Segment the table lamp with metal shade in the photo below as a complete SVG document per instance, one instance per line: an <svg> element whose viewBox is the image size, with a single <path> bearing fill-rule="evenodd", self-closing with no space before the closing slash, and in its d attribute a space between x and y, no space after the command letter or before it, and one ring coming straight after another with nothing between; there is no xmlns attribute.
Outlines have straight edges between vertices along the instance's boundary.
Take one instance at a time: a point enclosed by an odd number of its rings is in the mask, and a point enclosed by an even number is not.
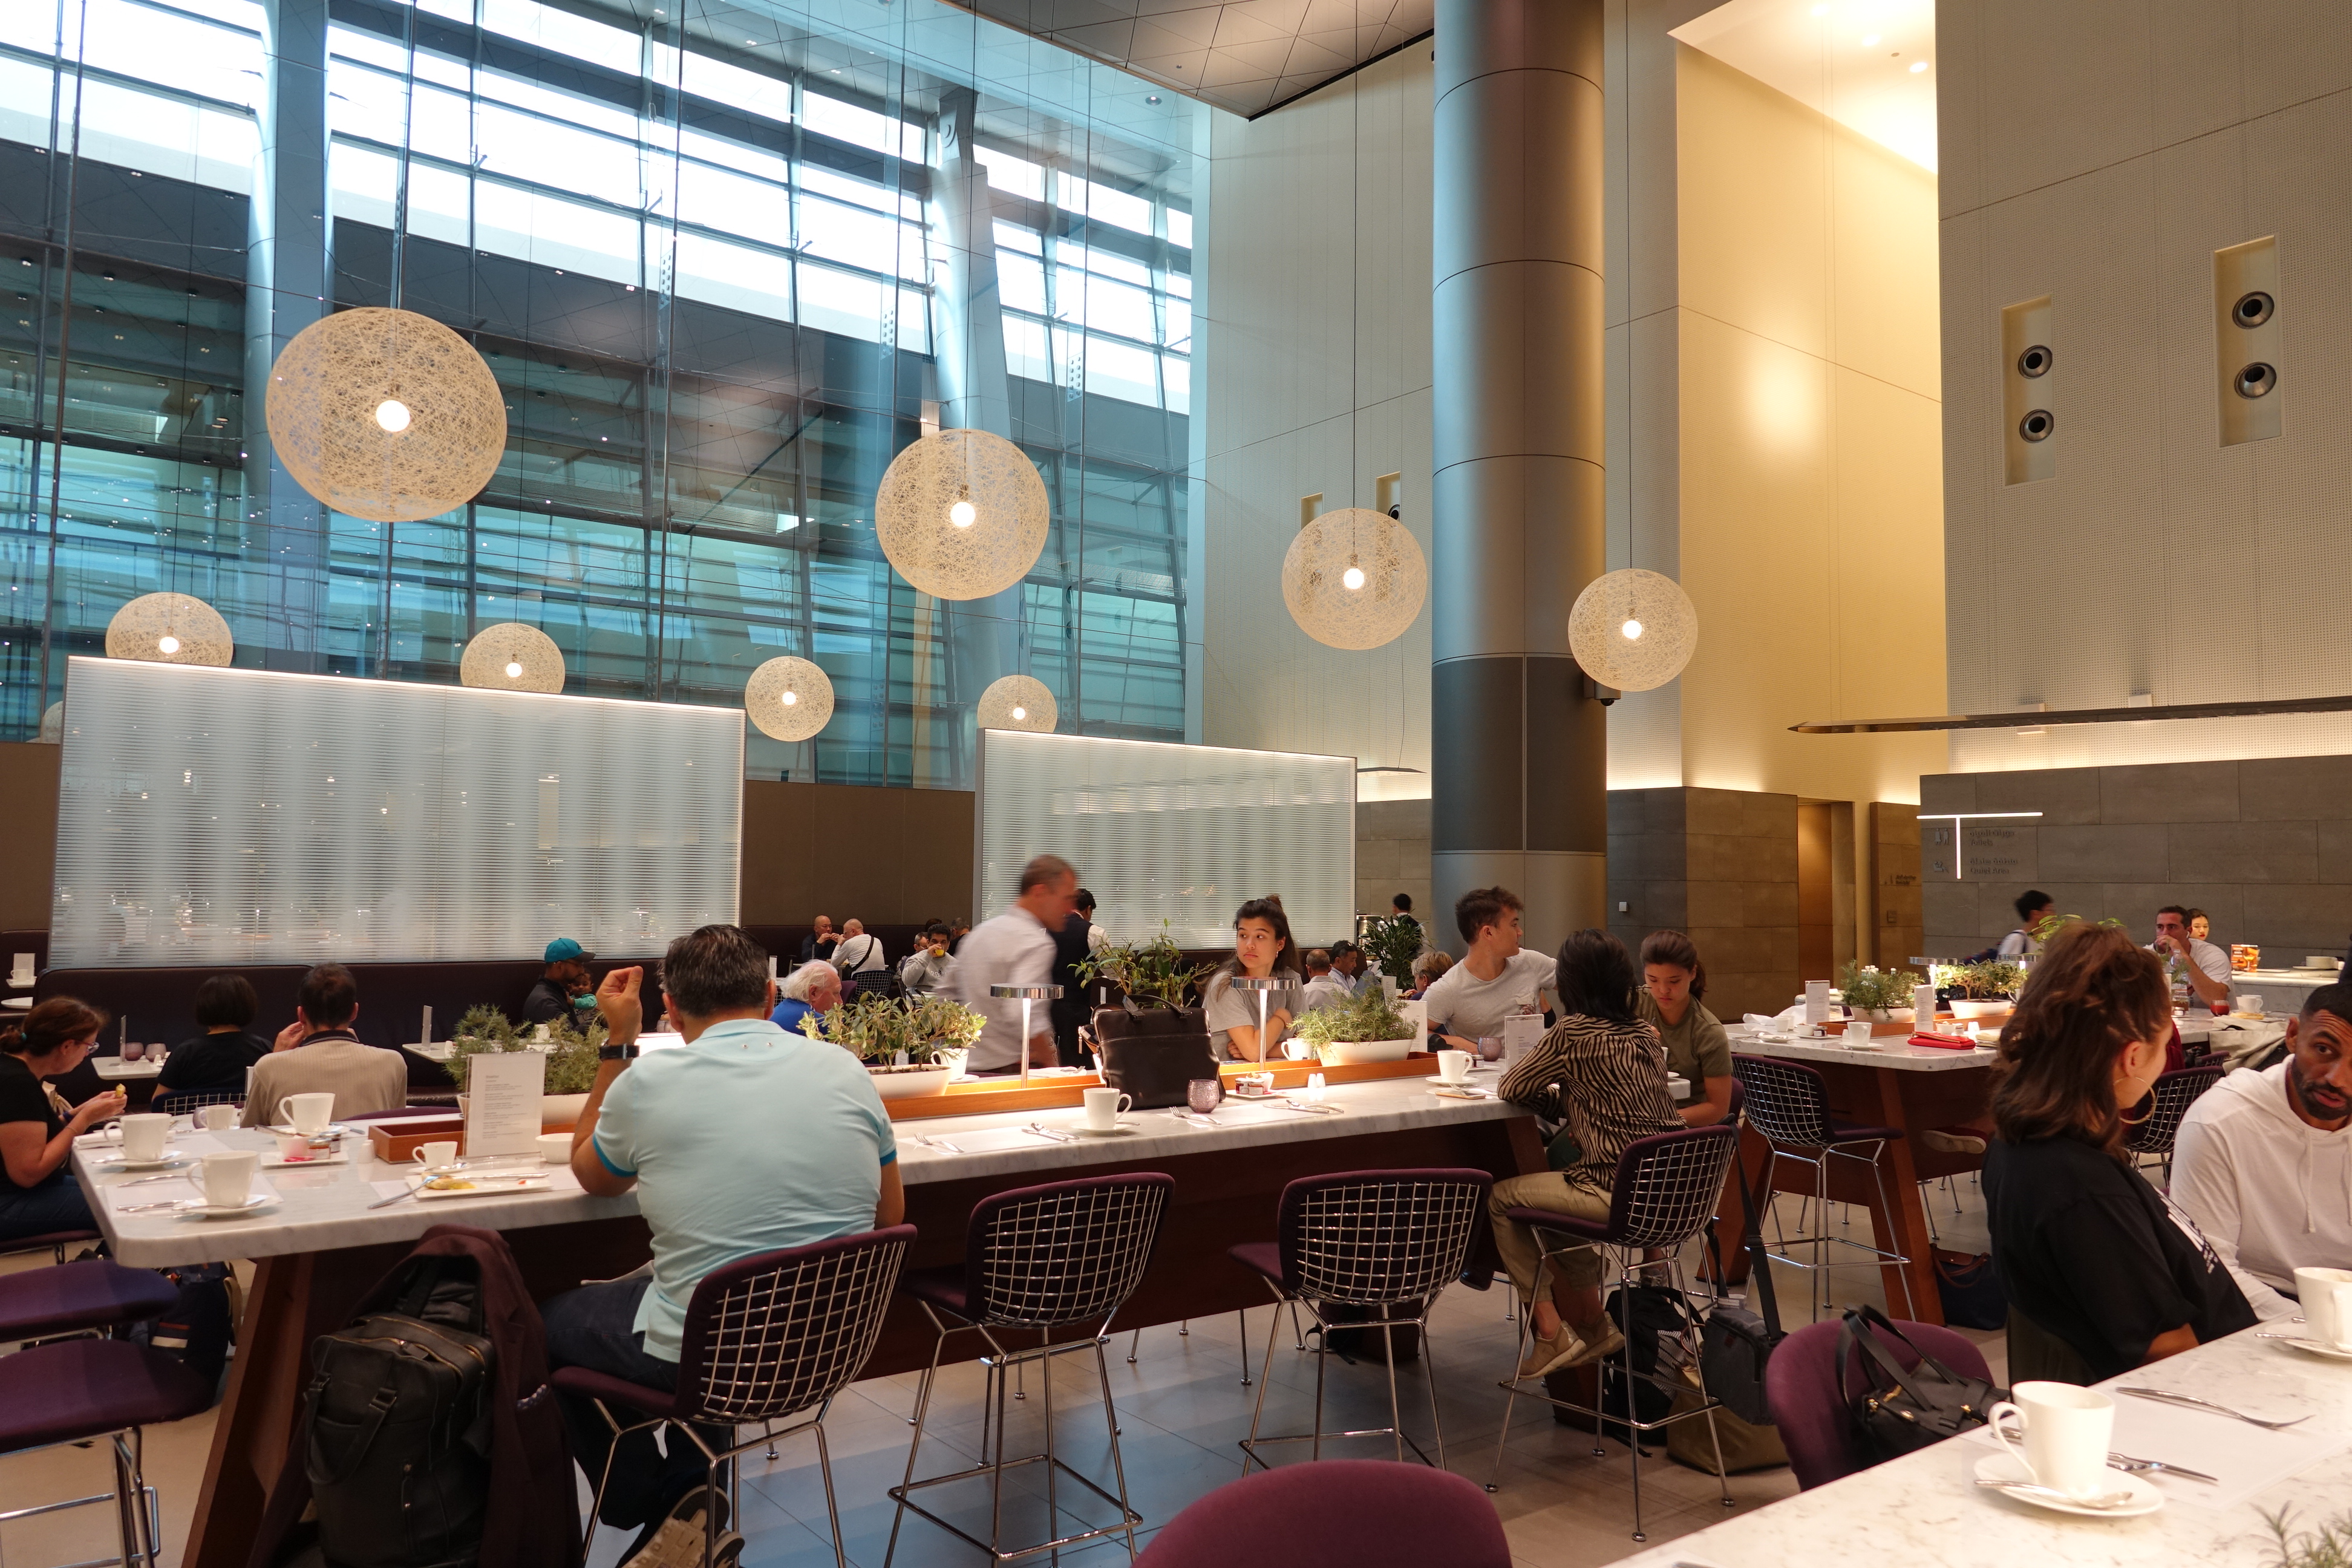
<svg viewBox="0 0 2352 1568"><path fill-rule="evenodd" d="M1022 1084L1025 1087L1029 1082L1031 1068L1029 1042L1032 1037L1031 1023L1035 1000L1055 1000L1063 995L1064 988L1055 984L1028 985L1013 984L991 984L990 994L995 999L1018 999L1022 1005L1022 1027L1019 1044Z"/></svg>

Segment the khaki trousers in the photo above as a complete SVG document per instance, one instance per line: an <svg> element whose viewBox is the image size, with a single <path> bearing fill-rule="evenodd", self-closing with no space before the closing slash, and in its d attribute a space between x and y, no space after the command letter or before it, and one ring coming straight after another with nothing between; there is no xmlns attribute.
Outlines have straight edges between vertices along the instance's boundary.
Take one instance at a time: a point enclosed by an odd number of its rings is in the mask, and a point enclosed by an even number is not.
<svg viewBox="0 0 2352 1568"><path fill-rule="evenodd" d="M1558 1172L1514 1177L1494 1184L1489 1207L1497 1249L1523 1300L1531 1300L1543 1288L1538 1277L1539 1244L1530 1227L1505 1217L1505 1210L1515 1207L1538 1208L1592 1221L1606 1221L1611 1209L1612 1194L1572 1184ZM1595 1288L1602 1281L1602 1261L1598 1250L1588 1246L1555 1258L1560 1282L1571 1288Z"/></svg>

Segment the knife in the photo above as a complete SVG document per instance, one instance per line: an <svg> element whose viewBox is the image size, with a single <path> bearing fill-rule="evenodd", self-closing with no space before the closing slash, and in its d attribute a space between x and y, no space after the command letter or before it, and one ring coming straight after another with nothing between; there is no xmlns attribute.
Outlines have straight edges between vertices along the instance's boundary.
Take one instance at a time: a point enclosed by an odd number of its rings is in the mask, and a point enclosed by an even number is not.
<svg viewBox="0 0 2352 1568"><path fill-rule="evenodd" d="M414 1196L425 1188L421 1185L407 1188L401 1193L383 1198L366 1205L369 1210L381 1208Z"/></svg>
<svg viewBox="0 0 2352 1568"><path fill-rule="evenodd" d="M1053 1141L1066 1142L1076 1142L1075 1138L1068 1134L1047 1129L1039 1124L1033 1122L1022 1130Z"/></svg>

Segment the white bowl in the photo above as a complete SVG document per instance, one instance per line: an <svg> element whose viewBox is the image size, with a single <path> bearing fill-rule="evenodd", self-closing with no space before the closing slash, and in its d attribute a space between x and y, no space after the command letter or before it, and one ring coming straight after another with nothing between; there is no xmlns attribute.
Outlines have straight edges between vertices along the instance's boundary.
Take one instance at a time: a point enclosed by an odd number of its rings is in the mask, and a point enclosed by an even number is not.
<svg viewBox="0 0 2352 1568"><path fill-rule="evenodd" d="M1347 1066L1392 1062L1402 1060L1412 1049L1413 1042L1410 1037L1391 1040L1347 1042L1333 1041L1323 1048L1323 1059L1327 1065Z"/></svg>
<svg viewBox="0 0 2352 1568"><path fill-rule="evenodd" d="M954 1070L950 1066L917 1068L866 1068L880 1097L885 1100L942 1094Z"/></svg>

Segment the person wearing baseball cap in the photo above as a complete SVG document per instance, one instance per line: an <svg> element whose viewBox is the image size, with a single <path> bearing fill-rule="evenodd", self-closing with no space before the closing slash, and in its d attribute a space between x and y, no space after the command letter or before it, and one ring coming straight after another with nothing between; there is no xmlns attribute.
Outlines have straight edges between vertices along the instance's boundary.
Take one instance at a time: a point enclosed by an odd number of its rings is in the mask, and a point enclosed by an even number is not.
<svg viewBox="0 0 2352 1568"><path fill-rule="evenodd" d="M583 1029L594 1018L593 978L586 964L596 956L573 939L563 937L549 942L542 954L545 967L541 980L532 989L524 1005L525 1021L530 1024L551 1024L566 1018Z"/></svg>

